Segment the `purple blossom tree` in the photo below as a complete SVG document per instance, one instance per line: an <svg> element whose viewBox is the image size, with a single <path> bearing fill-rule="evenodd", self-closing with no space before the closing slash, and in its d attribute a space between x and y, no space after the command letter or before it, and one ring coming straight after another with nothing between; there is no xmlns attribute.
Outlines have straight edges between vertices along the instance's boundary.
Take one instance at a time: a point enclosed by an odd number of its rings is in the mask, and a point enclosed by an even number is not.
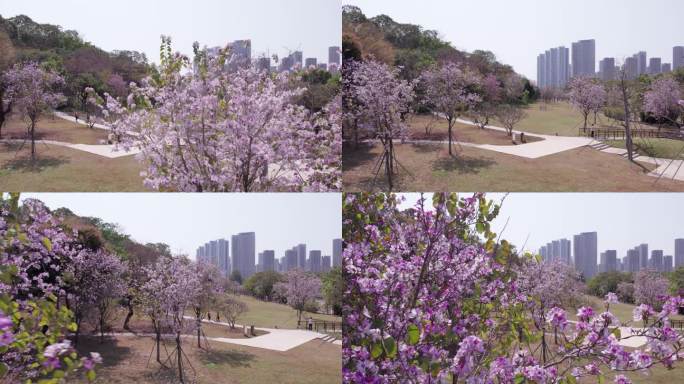
<svg viewBox="0 0 684 384"><path fill-rule="evenodd" d="M452 129L458 118L461 114L476 106L483 99L477 92L481 82L479 76L475 73L454 63L449 62L426 71L421 75L420 80L424 84L426 101L432 108L434 112L438 113L441 117L446 119L448 124L449 148L449 154L452 155Z"/></svg>
<svg viewBox="0 0 684 384"><path fill-rule="evenodd" d="M146 167L143 174L146 185L154 189L200 192L205 191L274 191L329 190L339 187L339 169L331 168L337 164L327 161L333 156L341 156L335 143L340 142L335 113L339 109L329 108L327 113L313 115L306 109L295 104L293 99L305 90L297 88L292 89L290 74L282 73L273 76L254 67L239 69L233 72L225 70L226 53L201 59L195 73L188 57L171 53L170 38L163 38L161 63L159 75L144 79L140 85L132 84L125 105L107 94L105 114L125 149L140 147L140 158ZM319 120L327 118L333 121L323 125ZM332 173L338 177L326 178L327 173Z"/></svg>
<svg viewBox="0 0 684 384"><path fill-rule="evenodd" d="M192 304L196 319L197 335L197 346L201 349L201 337L202 331L201 327L204 314L208 312L216 302L222 290L222 283L220 274L218 270L214 265L200 262L193 265L197 280L199 281L199 288Z"/></svg>
<svg viewBox="0 0 684 384"><path fill-rule="evenodd" d="M55 108L65 100L64 96L56 90L64 84L62 77L50 71L43 69L38 63L30 62L23 64L18 64L6 72L5 78L9 85L6 96L7 102L12 104L14 109L20 113L27 121L28 134L31 141L31 160L35 161L35 134L36 124L44 113Z"/></svg>
<svg viewBox="0 0 684 384"><path fill-rule="evenodd" d="M663 120L680 127L679 118L682 114L680 103L682 94L679 84L672 77L663 77L656 80L652 83L650 88L644 95L644 101L643 110L648 113L652 114L656 119Z"/></svg>
<svg viewBox="0 0 684 384"><path fill-rule="evenodd" d="M593 112L597 112L605 105L607 98L607 94L603 86L590 78L578 76L571 79L569 83L569 87L570 91L569 96L571 104L581 112L584 121L583 126L583 130L586 131L588 115Z"/></svg>
<svg viewBox="0 0 684 384"><path fill-rule="evenodd" d="M481 99L471 110L471 114L473 117L473 121L479 128L484 129L489 124L490 120L495 116L498 104L502 101L504 90L499 81L493 74L489 74L482 79L481 86Z"/></svg>
<svg viewBox="0 0 684 384"><path fill-rule="evenodd" d="M657 363L670 367L681 358L683 337L671 328L668 319L684 301L680 298L669 298L659 313L645 305L634 312L634 321L643 321L644 327L622 336L618 327L620 323L609 311L615 295L607 295L604 313L595 313L591 307L579 307L576 322L570 322L564 309L552 306L542 319L558 334L559 344L549 346L545 363L537 348L540 338L547 336L530 325L530 317L526 307L535 297L513 267L529 257L517 255L512 245L496 236L490 229L490 223L498 214L498 207L481 194L460 199L454 194L434 194L431 209L422 197L412 209L400 209L397 196L380 194L346 194L343 198L344 273L347 283L344 308L343 381L347 383L373 382L378 383L411 382L516 383L527 382L545 383L574 382L584 376L602 377L604 371L646 371ZM648 342L643 349L628 350L622 342L633 337L644 337Z"/></svg>
<svg viewBox="0 0 684 384"><path fill-rule="evenodd" d="M669 280L660 273L654 270L650 270L642 270L636 273L634 281L634 300L635 304L645 304L657 310L661 310L663 303L669 298Z"/></svg>
<svg viewBox="0 0 684 384"><path fill-rule="evenodd" d="M0 193L0 382L9 383L32 381L38 378L54 382L67 379L84 370L89 381L95 380L94 366L102 361L98 354L92 352L90 357L79 357L66 337L76 329L73 313L64 305L57 305L65 293L65 282L64 271L78 251L75 247L75 236L64 231L60 221L51 214L39 200L25 199L23 206L19 206L19 194L15 193L6 198Z"/></svg>
<svg viewBox="0 0 684 384"><path fill-rule="evenodd" d="M74 314L77 327L75 331L75 344L78 340L82 322L89 313L93 312L97 313L97 324L100 331L100 342L104 341L104 333L114 305L114 301L125 295L125 286L123 276L126 267L117 256L100 249L96 251L85 249L76 254L66 269L69 276L67 302Z"/></svg>
<svg viewBox="0 0 684 384"><path fill-rule="evenodd" d="M201 283L195 267L190 261L182 257L163 257L155 265L146 269L149 280L143 287L143 291L147 293L144 302L149 306L145 312L156 320L171 329L175 336L176 346L167 359L175 358L178 371L178 377L181 383L185 383L185 376L183 367L184 361L188 360L183 351L181 334L188 326L185 316L186 312L191 311L195 301L202 291ZM159 339L157 339L157 354L159 354ZM147 295L154 295L156 298L151 298Z"/></svg>
<svg viewBox="0 0 684 384"><path fill-rule="evenodd" d="M347 97L355 100L356 108L346 110L347 119L355 122L357 130L364 133L371 138L379 140L383 146L383 153L377 167L378 173L384 165L390 191L394 186L393 176L396 172L397 161L394 149L394 141L407 138L407 127L402 116L410 110L410 104L414 97L413 84L399 78L399 70L383 63L372 61L346 63L350 78L345 80L350 84Z"/></svg>
<svg viewBox="0 0 684 384"><path fill-rule="evenodd" d="M296 269L287 272L285 276L285 282L277 283L274 289L281 292L286 299L288 304L297 311L298 318L298 322L301 322L301 317L303 312L308 304L320 296L321 288L321 282L319 278L312 274Z"/></svg>

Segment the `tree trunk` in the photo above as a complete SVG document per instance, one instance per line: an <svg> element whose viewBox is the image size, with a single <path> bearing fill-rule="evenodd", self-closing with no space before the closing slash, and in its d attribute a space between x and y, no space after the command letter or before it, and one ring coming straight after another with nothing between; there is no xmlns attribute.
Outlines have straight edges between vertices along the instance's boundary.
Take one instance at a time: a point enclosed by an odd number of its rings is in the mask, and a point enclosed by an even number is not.
<svg viewBox="0 0 684 384"><path fill-rule="evenodd" d="M196 318L197 324L197 347L200 348L201 348L201 321L200 316L198 313Z"/></svg>
<svg viewBox="0 0 684 384"><path fill-rule="evenodd" d="M181 335L180 331L177 331L176 339L177 347L177 361L178 367L179 379L181 383L184 383L183 373L182 362L182 356L181 339Z"/></svg>
<svg viewBox="0 0 684 384"><path fill-rule="evenodd" d="M163 364L162 363L160 359L160 348L161 330L156 326L155 325L156 331L156 348L157 346L156 357L157 361L159 364Z"/></svg>
<svg viewBox="0 0 684 384"><path fill-rule="evenodd" d="M584 113L584 120L583 131L586 132L587 126L588 113Z"/></svg>
<svg viewBox="0 0 684 384"><path fill-rule="evenodd" d="M132 317L134 313L133 307L131 298L127 302L127 304L128 312L123 325L123 329L128 330L130 331L129 322Z"/></svg>
<svg viewBox="0 0 684 384"><path fill-rule="evenodd" d="M35 119L31 119L30 135L31 137L31 160L35 162Z"/></svg>
<svg viewBox="0 0 684 384"><path fill-rule="evenodd" d="M453 119L452 118L448 118L448 147L450 157L452 154L452 128L453 124L452 123Z"/></svg>
<svg viewBox="0 0 684 384"><path fill-rule="evenodd" d="M633 146L631 133L630 122L630 115L628 99L627 90L627 85L625 84L624 73L621 80L621 87L623 99L625 118L625 125L626 147L629 161L633 163L633 156L632 154L633 150Z"/></svg>

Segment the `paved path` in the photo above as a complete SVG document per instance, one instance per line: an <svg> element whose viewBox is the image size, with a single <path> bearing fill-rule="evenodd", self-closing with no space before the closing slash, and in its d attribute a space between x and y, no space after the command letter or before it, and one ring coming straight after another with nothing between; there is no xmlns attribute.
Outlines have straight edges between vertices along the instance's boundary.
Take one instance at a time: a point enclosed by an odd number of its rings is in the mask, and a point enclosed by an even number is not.
<svg viewBox="0 0 684 384"><path fill-rule="evenodd" d="M264 331L269 333L264 335L248 338L236 339L232 338L214 337L208 338L209 340L258 348L280 351L286 351L316 339L325 339L327 335L320 333L306 330L265 328L255 327L256 330ZM204 323L229 326L229 323L203 320ZM194 318L190 316L185 316L186 319L193 320ZM236 328L242 328L242 325L236 325Z"/></svg>
<svg viewBox="0 0 684 384"><path fill-rule="evenodd" d="M127 151L122 148L107 144L103 145L77 144L50 140L36 140L36 143L42 143L70 148L109 158L117 158L136 154L141 151L137 148ZM15 143L21 143L26 140L20 139L3 139L5 140L0 140L0 142ZM31 145L27 140L25 145Z"/></svg>
<svg viewBox="0 0 684 384"><path fill-rule="evenodd" d="M83 119L78 119L78 120L72 115L67 114L63 112L57 111L53 113L58 117L80 125L89 126ZM94 123L93 128L95 128L105 130L111 130L111 128L107 126L98 123Z"/></svg>
<svg viewBox="0 0 684 384"><path fill-rule="evenodd" d="M626 158L627 150L613 147L592 138L548 135L513 130L517 137L523 132L526 136L542 138L542 140L530 143L517 145L497 145L454 142L454 144L499 152L526 158L535 159L586 146L608 154L619 155ZM655 169L647 174L649 176L674 180L684 181L684 160L678 160L635 155L634 160L641 162L656 165ZM447 140L438 141L432 140L406 140L403 142L426 144L432 143L447 144ZM506 132L506 128L488 125L484 129ZM456 119L459 123L470 125L477 125L470 121L462 119Z"/></svg>

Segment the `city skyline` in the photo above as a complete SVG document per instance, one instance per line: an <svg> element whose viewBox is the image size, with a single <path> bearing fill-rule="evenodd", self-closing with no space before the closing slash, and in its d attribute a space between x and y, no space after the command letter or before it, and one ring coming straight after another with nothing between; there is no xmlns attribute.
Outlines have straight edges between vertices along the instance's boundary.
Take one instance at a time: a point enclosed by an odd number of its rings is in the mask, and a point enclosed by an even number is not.
<svg viewBox="0 0 684 384"><path fill-rule="evenodd" d="M492 51L502 63L511 65L516 71L531 80L536 80L536 55L552 47L563 45L569 48L572 42L588 39L596 39L596 61L606 57L615 57L618 62L646 48L650 57L661 57L664 62L670 62L673 46L684 45L684 38L680 31L681 20L679 16L684 12L684 3L667 0L655 0L649 3L649 9L664 10L655 17L644 17L643 3L635 0L622 1L612 0L598 2L587 0L561 3L538 0L518 0L513 8L504 0L446 3L435 0L427 0L419 6L408 0L387 1L367 0L347 0L342 3L358 6L369 18L383 13L402 23L417 24L428 30L437 30L441 37L457 48L471 52L478 49ZM479 17L458 17L458 22L454 22L454 15L486 15L485 21Z"/></svg>
<svg viewBox="0 0 684 384"><path fill-rule="evenodd" d="M617 80L620 69L624 67L627 79L634 79L641 75L655 75L684 67L684 46L672 46L671 61L666 62L667 58L649 56L647 51L640 50L632 55L623 59L612 57L596 58L596 41L591 39L573 42L570 50L563 45L548 49L542 53L538 54L536 60L537 64L536 83L539 88L564 88L572 77L578 76L599 78L603 80Z"/></svg>
<svg viewBox="0 0 684 384"><path fill-rule="evenodd" d="M133 50L145 53L150 62L159 63L160 33L171 36L174 49L192 57L192 44L196 41L203 47L223 46L234 40L248 39L252 41L252 58L256 59L264 54L269 57L275 54L282 58L295 51L302 51L306 57L316 57L320 63L327 63L329 46L339 46L341 41L340 1L334 0L322 2L316 0L294 0L287 2L272 0L260 0L243 3L212 0L198 0L190 7L176 0L135 2L136 12L128 12L130 0L113 3L105 2L90 2L83 0L65 0L58 3L38 0L4 3L0 15L6 19L23 14L40 23L55 24L66 30L76 30L84 39L107 51L120 50ZM108 17L94 17L105 13ZM338 6L331 6L331 1L336 2ZM81 15L93 15L88 18ZM125 20L125 27L120 26Z"/></svg>
<svg viewBox="0 0 684 384"><path fill-rule="evenodd" d="M119 224L124 232L140 243L166 242L174 253L184 253L194 260L197 247L209 241L223 238L230 240L231 235L252 231L257 233L255 248L259 252L266 249L274 250L278 257L298 242L307 241L311 249L319 249L326 255L332 255L332 239L341 237L341 193L319 193L195 194L176 193L172 194L123 193L22 193L21 200L36 198L42 201L52 210L65 206L77 215L98 217L107 222Z"/></svg>
<svg viewBox="0 0 684 384"><path fill-rule="evenodd" d="M341 266L341 238L331 239L332 248L332 254L327 254L320 250L314 249L307 250L306 243L300 243L284 251L280 257L273 249L255 249L255 239L259 236L254 232L244 232L232 235L228 238L221 238L208 241L196 248L194 259L199 262L203 262L215 265L222 274L227 277L235 270L239 271L242 278L245 279L257 272L271 271L280 272L286 272L293 269L300 269L312 272L328 272L332 267Z"/></svg>
<svg viewBox="0 0 684 384"><path fill-rule="evenodd" d="M641 243L648 243L650 249L659 249L664 251L664 255L674 255L674 239L684 238L684 229L681 225L681 217L684 217L684 201L675 194L661 193L511 193L506 196L499 215L492 224L492 230L498 234L502 232L501 237L513 243L520 250L524 243L524 249L535 253L550 241L564 238L571 240L574 235L585 232L598 232L598 255L606 250L616 250L618 258L623 258L628 250ZM412 207L420 195L416 193L401 193L407 198L401 206L405 208ZM499 193L486 193L487 198L498 202L507 194ZM429 200L432 194L424 194ZM467 197L471 193L460 194Z"/></svg>

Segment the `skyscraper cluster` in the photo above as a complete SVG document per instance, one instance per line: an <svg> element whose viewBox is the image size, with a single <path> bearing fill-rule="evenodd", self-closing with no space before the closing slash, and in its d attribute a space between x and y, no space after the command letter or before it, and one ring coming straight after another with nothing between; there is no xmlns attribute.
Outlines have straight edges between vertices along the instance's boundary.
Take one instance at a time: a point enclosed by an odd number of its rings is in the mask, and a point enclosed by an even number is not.
<svg viewBox="0 0 684 384"><path fill-rule="evenodd" d="M331 71L329 72L334 72L338 71L341 64L341 57L340 53L341 51L339 46L332 46L328 48L328 63L318 63L318 59L311 57L304 59L303 51L294 51L280 60L279 71L285 71L300 68L316 68Z"/></svg>
<svg viewBox="0 0 684 384"><path fill-rule="evenodd" d="M196 259L198 262L211 264L216 266L221 274L225 277L229 276L231 272L229 245L229 241L225 239L218 239L206 243L198 248L196 252Z"/></svg>
<svg viewBox="0 0 684 384"><path fill-rule="evenodd" d="M615 58L611 57L604 58L599 61L598 73L596 70L596 46L594 38L572 43L571 50L563 46L552 48L537 56L537 85L541 88L563 88L568 83L569 79L576 76L595 77L605 80L616 80L620 69L616 64ZM672 71L684 66L684 46L673 46L672 64L662 62L661 57L654 57L648 58L647 52L641 51L625 59L623 64L627 78L632 79L642 75L655 75Z"/></svg>
<svg viewBox="0 0 684 384"><path fill-rule="evenodd" d="M323 255L321 250L310 250L307 254L307 244L300 243L285 251L283 257L277 258L274 250L263 250L256 255L255 242L255 232L245 232L230 236L230 240L222 239L212 240L197 248L195 257L198 262L208 263L216 266L224 277L228 277L236 270L244 281L257 272L273 271L278 272L285 272L295 269L299 269L316 273L321 272L328 272L332 267L341 266L342 262L342 239L332 239L332 255Z"/></svg>
<svg viewBox="0 0 684 384"><path fill-rule="evenodd" d="M236 40L226 44L229 49L225 66L228 71L236 71L237 69L253 65L262 70L273 71L286 71L298 68L316 68L333 72L338 71L341 64L341 50L339 46L332 46L328 48L328 63L318 63L318 58L309 57L304 59L303 52L299 50L290 53L281 59L278 67L271 66L271 57L262 56L252 60L251 40L247 39L245 40ZM207 49L207 55L214 57L218 56L223 47L212 47Z"/></svg>
<svg viewBox="0 0 684 384"><path fill-rule="evenodd" d="M574 236L572 244L572 255L570 254L571 242L566 239L554 240L539 248L539 254L544 261L561 261L575 266L575 269L583 275L586 280L599 273L615 271L628 272L637 272L641 270L648 269L664 272L669 272L679 267L684 267L684 238L674 240L674 255L665 255L663 250L656 249L649 251L649 246L645 243L640 244L628 250L622 259L618 258L617 251L610 248L600 253L597 267L597 232L586 232Z"/></svg>

